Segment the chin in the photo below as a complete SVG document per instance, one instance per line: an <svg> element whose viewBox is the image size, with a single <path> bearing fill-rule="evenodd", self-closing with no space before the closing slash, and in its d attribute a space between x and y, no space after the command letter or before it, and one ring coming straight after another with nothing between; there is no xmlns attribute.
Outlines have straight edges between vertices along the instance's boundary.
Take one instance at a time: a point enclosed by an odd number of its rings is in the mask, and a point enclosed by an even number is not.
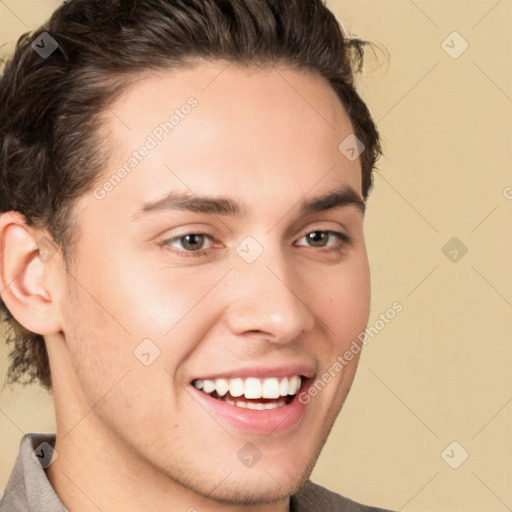
<svg viewBox="0 0 512 512"><path fill-rule="evenodd" d="M182 486L189 489L205 498L216 502L240 506L244 505L270 503L282 501L288 499L291 495L296 493L309 477L314 465L314 460L304 465L296 463L292 465L287 461L280 465L277 461L267 464L262 460L251 468L236 465L221 470L218 466L216 471L209 470L196 472L194 477L183 475L168 475ZM291 465L294 469L289 471Z"/></svg>
<svg viewBox="0 0 512 512"><path fill-rule="evenodd" d="M217 501L225 503L243 505L270 503L282 501L288 499L291 495L296 493L307 479L309 475L292 478L289 475L286 480L279 479L269 473L259 472L252 477L248 478L233 478L233 474L226 478L225 485L219 486L214 495L207 496Z"/></svg>

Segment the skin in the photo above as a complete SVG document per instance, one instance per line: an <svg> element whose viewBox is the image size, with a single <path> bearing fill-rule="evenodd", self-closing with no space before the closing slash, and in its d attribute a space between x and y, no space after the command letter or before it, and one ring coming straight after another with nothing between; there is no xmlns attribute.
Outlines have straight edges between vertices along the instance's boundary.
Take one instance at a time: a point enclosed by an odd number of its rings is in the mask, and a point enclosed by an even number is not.
<svg viewBox="0 0 512 512"><path fill-rule="evenodd" d="M103 183L124 163L154 128L193 95L199 104L130 174L100 201L89 192L76 202L78 241L76 262L68 274L59 251L45 264L32 248L44 233L27 226L16 212L1 215L2 251L2 297L21 325L45 336L52 370L57 426L56 459L45 472L61 500L71 512L108 511L289 511L289 497L307 480L352 384L357 365L358 355L308 404L303 421L288 431L268 436L243 432L222 423L194 399L186 387L192 377L243 367L306 362L321 376L365 328L369 314L370 278L363 232L364 215L354 204L299 217L298 202L323 194L338 186L349 186L361 196L361 161L348 161L337 147L354 130L335 92L323 78L306 72L268 68L248 70L221 62L200 63L190 68L153 74L135 83L104 115L103 136L112 154ZM245 206L246 217L164 210L135 220L131 217L144 202L156 200L172 190L230 197ZM198 244L208 252L200 257L187 256L184 238L165 247L163 241L192 233L211 234ZM146 337L160 348L160 356L149 366L142 365L132 351ZM237 245L250 235L264 248L260 257L248 265L236 252ZM259 462L249 469L235 455L249 441L263 454ZM346 233L353 240L347 245L334 236L315 247L305 234L331 230Z"/></svg>

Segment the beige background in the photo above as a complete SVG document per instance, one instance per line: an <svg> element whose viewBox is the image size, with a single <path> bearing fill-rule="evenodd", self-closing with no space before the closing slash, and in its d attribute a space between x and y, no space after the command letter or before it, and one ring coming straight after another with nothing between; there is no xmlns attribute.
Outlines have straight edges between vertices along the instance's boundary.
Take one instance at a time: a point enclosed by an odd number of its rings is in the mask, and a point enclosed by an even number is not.
<svg viewBox="0 0 512 512"><path fill-rule="evenodd" d="M350 32L378 44L389 52L389 61L379 52L380 65L370 60L360 88L381 130L386 156L381 160L367 214L366 229L373 284L371 325L396 301L403 303L403 310L366 346L354 386L314 472L315 481L356 500L402 511L504 511L512 509L512 345L512 187L511 129L512 99L512 0L467 1L346 1L332 0L327 3ZM51 398L39 388L22 389L18 387L0 392L0 494L5 487L23 432L55 430ZM59 1L0 0L0 51L3 56L11 52L18 35L42 23ZM453 236L469 250L465 255L452 246L441 250ZM6 373L6 349L0 343L0 380ZM447 465L459 462L464 449L470 456L457 470ZM470 45L457 59L447 54L462 50L462 38ZM458 445L445 451L454 440Z"/></svg>

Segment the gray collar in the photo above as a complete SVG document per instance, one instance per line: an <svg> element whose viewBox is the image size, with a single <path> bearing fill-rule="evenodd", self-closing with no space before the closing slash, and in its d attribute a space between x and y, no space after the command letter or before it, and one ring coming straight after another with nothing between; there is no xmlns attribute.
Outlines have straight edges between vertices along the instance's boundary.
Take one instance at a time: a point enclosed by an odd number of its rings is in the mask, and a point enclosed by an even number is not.
<svg viewBox="0 0 512 512"><path fill-rule="evenodd" d="M56 438L56 434L42 433L28 433L23 436L20 443L20 450L0 504L0 512L68 512L67 508L62 503L55 492L44 471L51 461Z"/></svg>

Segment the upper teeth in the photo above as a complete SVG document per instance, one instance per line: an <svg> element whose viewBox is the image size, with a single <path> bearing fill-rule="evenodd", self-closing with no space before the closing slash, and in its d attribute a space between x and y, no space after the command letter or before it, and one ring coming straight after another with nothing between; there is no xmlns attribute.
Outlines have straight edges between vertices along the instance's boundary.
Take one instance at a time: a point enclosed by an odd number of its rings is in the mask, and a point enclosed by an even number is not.
<svg viewBox="0 0 512 512"><path fill-rule="evenodd" d="M214 380L204 380L198 379L194 381L194 386L198 389L202 389L204 392L209 394L216 391L219 396L224 396L229 391L234 398L244 395L247 399L267 398L271 399L289 395L295 395L299 389L301 384L301 377L296 375L292 377L259 379L257 378L250 378L244 379L238 378L228 379L218 378Z"/></svg>

